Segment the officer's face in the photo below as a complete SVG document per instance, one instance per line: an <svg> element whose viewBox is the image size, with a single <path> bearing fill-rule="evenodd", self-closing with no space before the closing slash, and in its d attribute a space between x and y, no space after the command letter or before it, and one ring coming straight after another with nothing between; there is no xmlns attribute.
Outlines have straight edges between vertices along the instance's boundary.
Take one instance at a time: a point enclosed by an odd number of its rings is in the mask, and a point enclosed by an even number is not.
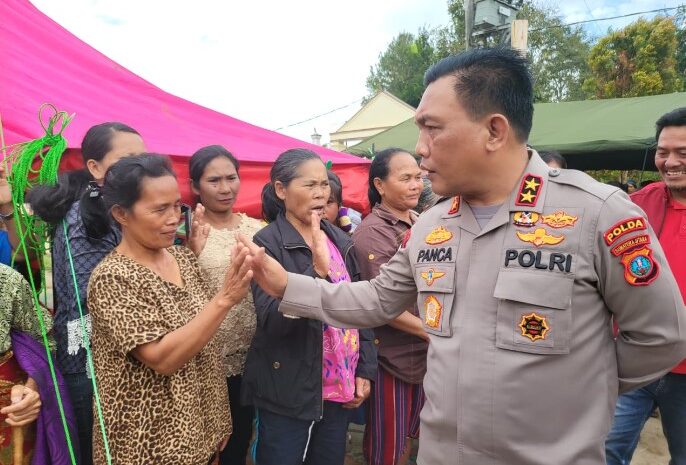
<svg viewBox="0 0 686 465"><path fill-rule="evenodd" d="M655 164L662 178L667 186L678 199L686 199L686 126L670 126L664 128L661 132L658 141L658 145L655 157Z"/></svg>
<svg viewBox="0 0 686 465"><path fill-rule="evenodd" d="M439 195L448 196L479 191L483 182L481 176L489 168L485 165L487 154L485 149L489 134L488 127L483 121L475 120L468 114L459 101L454 89L454 76L445 76L431 83L426 89L416 112L415 120L419 130L419 137L416 147L416 153L422 157L421 168L427 170L434 192Z"/></svg>
<svg viewBox="0 0 686 465"><path fill-rule="evenodd" d="M279 180L275 184L275 190L278 197L285 202L286 218L294 225L300 224L309 227L313 211L323 218L325 211L325 207L330 195L330 188L326 168L322 161L318 159L313 159L302 163L298 168L296 177L285 187Z"/></svg>
<svg viewBox="0 0 686 465"><path fill-rule="evenodd" d="M422 173L414 157L408 153L404 152L397 152L391 158L388 163L388 173L385 179L375 178L374 183L382 199L382 203L397 210L404 211L416 208L423 186L422 177Z"/></svg>

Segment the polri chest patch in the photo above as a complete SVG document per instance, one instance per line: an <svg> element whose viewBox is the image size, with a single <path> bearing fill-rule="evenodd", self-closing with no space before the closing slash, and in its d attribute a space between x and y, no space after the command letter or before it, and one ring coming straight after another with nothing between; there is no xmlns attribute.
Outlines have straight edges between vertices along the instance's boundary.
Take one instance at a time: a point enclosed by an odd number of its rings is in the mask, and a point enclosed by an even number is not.
<svg viewBox="0 0 686 465"><path fill-rule="evenodd" d="M531 312L533 313L522 315L519 325L518 325L522 336L527 338L533 342L546 339L547 334L550 329L546 318L537 314L536 312Z"/></svg>

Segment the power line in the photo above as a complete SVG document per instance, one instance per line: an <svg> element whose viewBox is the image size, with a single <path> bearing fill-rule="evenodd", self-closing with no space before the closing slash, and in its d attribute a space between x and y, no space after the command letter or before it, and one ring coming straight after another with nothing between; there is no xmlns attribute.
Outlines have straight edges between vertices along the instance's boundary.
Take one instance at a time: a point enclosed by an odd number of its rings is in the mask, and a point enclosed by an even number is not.
<svg viewBox="0 0 686 465"><path fill-rule="evenodd" d="M541 28L533 29L528 32L537 32L553 28L559 28L594 22L603 21L622 18L645 14L654 13L665 12L678 9L684 6L683 4L678 6L674 7L661 8L652 10L637 12L621 15L610 17L600 18L588 20L579 21L565 24L546 26Z"/></svg>
<svg viewBox="0 0 686 465"><path fill-rule="evenodd" d="M595 19L595 17L591 9L588 4L587 0L583 0L587 10L589 14L591 19ZM594 24L594 26L597 32L601 34L602 34L602 32L597 24Z"/></svg>
<svg viewBox="0 0 686 465"><path fill-rule="evenodd" d="M360 98L348 104L334 109L329 111L309 118L304 120L275 129L273 131L277 131L295 126L311 121L330 114L335 112L349 107L358 103L364 99Z"/></svg>

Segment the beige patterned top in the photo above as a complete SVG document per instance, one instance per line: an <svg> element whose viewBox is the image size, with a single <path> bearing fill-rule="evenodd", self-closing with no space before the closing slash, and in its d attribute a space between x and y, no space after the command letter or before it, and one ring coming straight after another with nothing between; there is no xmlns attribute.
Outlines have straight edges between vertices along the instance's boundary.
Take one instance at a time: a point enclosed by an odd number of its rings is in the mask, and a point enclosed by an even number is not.
<svg viewBox="0 0 686 465"><path fill-rule="evenodd" d="M248 293L246 297L237 307L230 310L218 332L216 338L222 348L226 376L234 376L242 374L248 350L255 332L256 324L256 316L253 301L252 294ZM230 252L235 242L235 234L238 232L251 239L262 226L261 222L238 212L241 219L239 226L233 230L211 228L207 242L198 259L201 268L206 281L215 293L219 289L225 277L226 271L231 262Z"/></svg>

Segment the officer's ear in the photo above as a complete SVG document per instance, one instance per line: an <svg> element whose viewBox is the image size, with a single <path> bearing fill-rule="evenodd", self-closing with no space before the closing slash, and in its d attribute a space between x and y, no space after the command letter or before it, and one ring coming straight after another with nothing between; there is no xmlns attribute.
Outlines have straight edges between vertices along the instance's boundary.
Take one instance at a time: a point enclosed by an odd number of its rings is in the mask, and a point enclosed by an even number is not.
<svg viewBox="0 0 686 465"><path fill-rule="evenodd" d="M507 118L501 114L495 113L488 116L486 121L488 132L488 139L486 143L487 151L492 152L500 150L507 142L510 137L515 136L512 133L512 129Z"/></svg>

